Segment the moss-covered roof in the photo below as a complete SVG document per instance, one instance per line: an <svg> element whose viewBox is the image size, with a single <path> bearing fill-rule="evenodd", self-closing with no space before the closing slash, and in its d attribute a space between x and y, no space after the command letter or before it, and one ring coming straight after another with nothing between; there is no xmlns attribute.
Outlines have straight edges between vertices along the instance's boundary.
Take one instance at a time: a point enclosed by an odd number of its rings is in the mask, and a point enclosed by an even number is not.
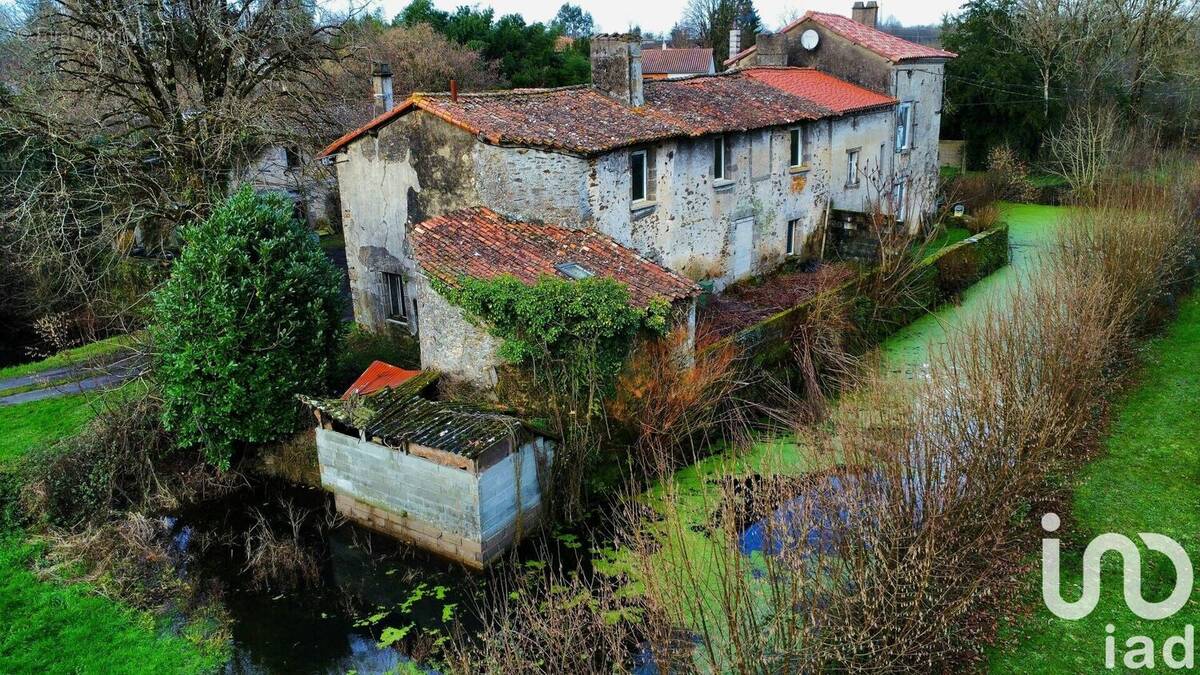
<svg viewBox="0 0 1200 675"><path fill-rule="evenodd" d="M360 431L369 439L378 438L389 444L413 443L474 459L503 440L519 436L523 426L520 419L462 403L430 400L424 392L440 378L438 373L424 370L421 374L395 387L390 387L366 397L352 396L347 399L323 399L300 397L303 402L345 425Z"/></svg>

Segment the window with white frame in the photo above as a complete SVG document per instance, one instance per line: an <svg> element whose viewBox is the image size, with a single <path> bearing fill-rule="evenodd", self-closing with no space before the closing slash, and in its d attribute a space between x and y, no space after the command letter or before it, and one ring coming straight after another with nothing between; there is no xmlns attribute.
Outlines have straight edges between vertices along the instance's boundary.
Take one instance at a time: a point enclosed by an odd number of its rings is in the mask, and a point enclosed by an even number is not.
<svg viewBox="0 0 1200 675"><path fill-rule="evenodd" d="M859 181L859 163L861 152L859 148L855 148L847 151L847 173L846 184L850 186L858 185Z"/></svg>
<svg viewBox="0 0 1200 675"><path fill-rule="evenodd" d="M647 163L648 155L645 150L640 150L630 153L631 198L634 202L647 200L648 192L648 171Z"/></svg>
<svg viewBox="0 0 1200 675"><path fill-rule="evenodd" d="M803 138L801 127L789 128L789 166L793 168L802 166L804 157Z"/></svg>
<svg viewBox="0 0 1200 675"><path fill-rule="evenodd" d="M713 178L716 180L724 180L726 177L726 136L719 136L713 139Z"/></svg>
<svg viewBox="0 0 1200 675"><path fill-rule="evenodd" d="M911 145L912 115L913 105L910 101L899 104L896 117L896 151L898 152L909 149Z"/></svg>
<svg viewBox="0 0 1200 675"><path fill-rule="evenodd" d="M388 319L399 322L407 322L408 318L406 291L403 277L399 274L391 273L382 273L387 299Z"/></svg>
<svg viewBox="0 0 1200 675"><path fill-rule="evenodd" d="M799 243L800 227L801 221L797 219L787 221L786 242L786 254L790 256L798 254Z"/></svg>
<svg viewBox="0 0 1200 675"><path fill-rule="evenodd" d="M893 189L893 214L897 222L902 222L906 219L907 196L906 182L902 179L897 181Z"/></svg>

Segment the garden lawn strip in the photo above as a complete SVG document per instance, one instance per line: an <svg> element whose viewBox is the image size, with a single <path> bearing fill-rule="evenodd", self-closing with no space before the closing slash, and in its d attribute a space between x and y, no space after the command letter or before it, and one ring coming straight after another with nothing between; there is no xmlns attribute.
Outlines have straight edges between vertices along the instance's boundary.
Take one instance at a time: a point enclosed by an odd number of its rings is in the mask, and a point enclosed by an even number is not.
<svg viewBox="0 0 1200 675"><path fill-rule="evenodd" d="M1195 294L1181 304L1181 312L1164 335L1150 343L1134 387L1123 396L1113 411L1112 423L1102 444L1103 455L1083 467L1074 486L1070 512L1057 534L1063 540L1062 587L1065 600L1077 600L1082 588L1082 550L1093 537L1107 532L1120 533L1139 543L1138 532L1168 535L1182 545L1194 563L1200 560L1200 419L1195 412L1200 396L1200 295ZM1090 615L1077 621L1059 619L1043 606L1040 595L1040 563L1029 572L1029 604L1035 608L1030 615L1017 617L1001 631L999 646L990 656L992 672L1097 672L1105 669L1106 625L1115 625L1116 667L1121 670L1125 641L1134 634L1154 640L1156 665L1161 667L1161 647L1168 637L1183 635L1186 626L1200 626L1200 603L1195 592L1180 612L1166 619L1148 622L1132 614L1123 602L1120 556L1108 555L1103 559L1100 603ZM1175 585L1174 568L1163 555L1149 553L1142 545L1142 595L1148 600L1162 600Z"/></svg>

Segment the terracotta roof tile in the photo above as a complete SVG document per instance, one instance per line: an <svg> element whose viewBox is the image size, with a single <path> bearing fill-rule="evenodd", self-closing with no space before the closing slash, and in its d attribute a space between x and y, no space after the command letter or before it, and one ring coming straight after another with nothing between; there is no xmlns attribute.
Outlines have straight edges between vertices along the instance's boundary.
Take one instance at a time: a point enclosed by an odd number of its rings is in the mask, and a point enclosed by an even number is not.
<svg viewBox="0 0 1200 675"><path fill-rule="evenodd" d="M414 225L410 235L414 257L426 273L450 285L455 285L464 276L487 279L507 274L527 283L535 283L543 276L563 276L556 266L574 262L599 277L610 277L628 286L634 305L645 306L658 296L672 302L694 296L701 291L695 283L648 260L604 235L592 230L574 230L556 225L528 223L510 220L485 207L475 207L451 212Z"/></svg>
<svg viewBox="0 0 1200 675"><path fill-rule="evenodd" d="M833 76L811 68L763 67L756 67L741 71L747 76L781 90L809 100L842 114L890 106L898 102L894 98L839 79Z"/></svg>
<svg viewBox="0 0 1200 675"><path fill-rule="evenodd" d="M589 86L467 94L460 94L456 102L447 94L414 94L405 103L338 139L321 153L321 158L339 152L362 135L416 109L424 110L464 129L491 144L541 148L590 155L668 138L696 136L776 126L843 114L845 110L826 105L822 100L845 105L841 98L862 96L848 84L828 75L807 88L817 93L811 98L804 95L805 87L785 88L736 71L730 73L644 81L644 105L633 109Z"/></svg>
<svg viewBox="0 0 1200 675"><path fill-rule="evenodd" d="M834 111L809 100L801 98L739 73L712 76L700 76L675 80L648 81L644 83L645 105L648 114L674 123L690 136L760 128L817 119L833 115Z"/></svg>
<svg viewBox="0 0 1200 675"><path fill-rule="evenodd" d="M788 32L803 23L810 20L851 41L894 62L928 58L954 58L958 56L952 52L925 45L918 44L867 26L844 16L813 11L809 11L803 16L784 27L780 32ZM729 65L741 60L756 51L756 46L751 46L726 60L724 64Z"/></svg>
<svg viewBox="0 0 1200 675"><path fill-rule="evenodd" d="M712 72L714 67L712 48L668 48L642 50L642 73L648 75L669 74L704 74Z"/></svg>

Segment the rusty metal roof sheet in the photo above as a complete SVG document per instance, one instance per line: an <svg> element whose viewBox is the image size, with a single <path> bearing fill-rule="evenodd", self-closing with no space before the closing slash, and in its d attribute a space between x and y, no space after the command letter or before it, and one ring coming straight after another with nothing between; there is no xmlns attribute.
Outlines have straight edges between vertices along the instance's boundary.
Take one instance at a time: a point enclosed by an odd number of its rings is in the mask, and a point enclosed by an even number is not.
<svg viewBox="0 0 1200 675"><path fill-rule="evenodd" d="M648 75L655 75L704 74L714 72L713 52L712 48L667 48L642 50L642 73Z"/></svg>
<svg viewBox="0 0 1200 675"><path fill-rule="evenodd" d="M385 388L369 396L352 396L348 399L324 399L300 397L301 401L345 425L362 432L367 439L378 438L390 445L412 443L473 459L505 440L520 435L524 427L522 422L514 417L462 403L433 400L425 396L425 390L440 378L437 372L424 371L398 386Z"/></svg>

